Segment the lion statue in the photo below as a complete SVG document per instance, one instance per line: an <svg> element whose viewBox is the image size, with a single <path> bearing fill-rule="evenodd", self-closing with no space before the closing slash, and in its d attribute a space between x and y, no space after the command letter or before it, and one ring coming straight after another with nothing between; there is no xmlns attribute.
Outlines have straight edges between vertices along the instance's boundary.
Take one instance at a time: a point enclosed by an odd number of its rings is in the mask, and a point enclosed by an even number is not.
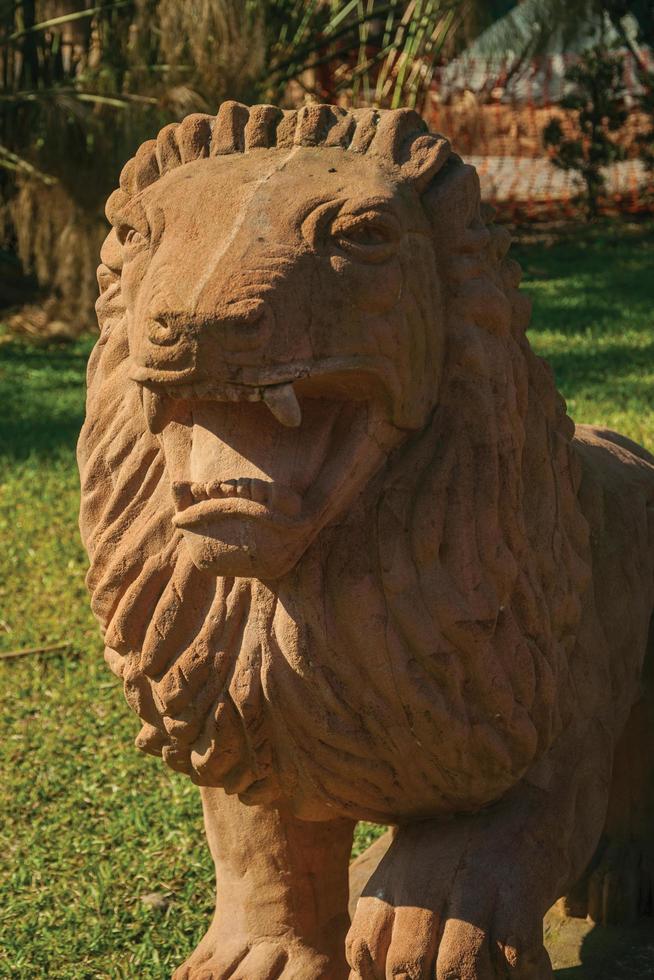
<svg viewBox="0 0 654 980"><path fill-rule="evenodd" d="M654 739L650 626L654 604L654 457L622 436L573 425L546 364L532 353L525 334L530 304L517 290L521 270L508 256L509 235L483 219L477 175L412 110L348 110L316 104L293 110L225 102L216 117L196 114L165 128L127 164L106 208L112 227L101 252L98 342L89 362L87 416L78 446L82 488L81 530L90 558L88 585L110 663L142 725L136 744L199 784L219 892L215 918L197 950L175 974L176 980L368 980L394 977L427 980L544 980L554 975L543 942L543 914L563 895L569 910L609 922L653 911ZM394 839L348 919L348 867L354 824L360 819L395 825Z"/></svg>

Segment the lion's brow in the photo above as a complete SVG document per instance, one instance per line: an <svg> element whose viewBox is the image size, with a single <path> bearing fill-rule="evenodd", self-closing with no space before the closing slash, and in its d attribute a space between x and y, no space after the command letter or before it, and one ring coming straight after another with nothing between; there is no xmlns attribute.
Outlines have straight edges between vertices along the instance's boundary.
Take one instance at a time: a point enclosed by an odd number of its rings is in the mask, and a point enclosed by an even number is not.
<svg viewBox="0 0 654 980"><path fill-rule="evenodd" d="M191 303L195 306L198 302L203 290L214 275L220 261L249 216L249 206L256 196L262 185L268 182L272 176L282 171L297 152L299 148L295 146L282 160L269 167L252 185L248 190L247 196L231 229L213 256L213 260L197 280L191 298Z"/></svg>

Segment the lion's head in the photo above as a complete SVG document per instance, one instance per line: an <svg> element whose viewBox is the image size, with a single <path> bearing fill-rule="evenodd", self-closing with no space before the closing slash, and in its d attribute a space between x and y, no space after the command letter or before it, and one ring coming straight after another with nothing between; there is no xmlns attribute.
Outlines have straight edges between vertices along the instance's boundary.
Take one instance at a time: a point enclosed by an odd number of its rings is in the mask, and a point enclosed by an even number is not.
<svg viewBox="0 0 654 980"><path fill-rule="evenodd" d="M218 574L278 579L296 563L323 525L338 516L378 468L403 431L423 427L436 398L443 343L439 292L427 222L418 193L449 156L446 140L424 134L413 112L380 117L370 112L356 116L326 107L311 107L298 114L225 103L214 122L208 117L191 117L141 149L107 208L116 232L104 252L109 276L120 273L130 355L130 378L139 385L149 429L160 437L176 508L174 519L197 566Z"/></svg>
<svg viewBox="0 0 654 980"><path fill-rule="evenodd" d="M216 117L192 116L142 146L106 207L113 229L103 247L98 307L101 335L90 363L87 417L79 448L83 488L81 527L92 561L88 580L114 669L123 676L128 699L145 723L138 743L201 782L224 786L252 803L287 796L304 815L324 815L324 809L382 818L472 806L493 799L525 771L562 723L558 686L577 622L586 569L586 529L576 503L577 470L569 445L573 430L546 368L532 355L524 336L529 310L515 289L520 270L505 258L508 236L483 224L476 176L411 110L348 112L324 105L289 111L225 103Z"/></svg>

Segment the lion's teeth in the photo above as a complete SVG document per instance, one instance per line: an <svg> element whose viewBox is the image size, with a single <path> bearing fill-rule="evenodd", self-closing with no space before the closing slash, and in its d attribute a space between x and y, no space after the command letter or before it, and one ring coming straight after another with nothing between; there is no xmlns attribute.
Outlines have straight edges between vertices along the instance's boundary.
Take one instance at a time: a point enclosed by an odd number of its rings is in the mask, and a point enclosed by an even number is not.
<svg viewBox="0 0 654 980"><path fill-rule="evenodd" d="M290 384L270 386L263 389L262 396L264 401L277 420L286 427L297 427L301 424L302 416L301 409L292 385Z"/></svg>
<svg viewBox="0 0 654 980"><path fill-rule="evenodd" d="M208 488L206 484L200 483L192 483L191 486L191 493L195 500L203 500L208 498Z"/></svg>
<svg viewBox="0 0 654 980"><path fill-rule="evenodd" d="M197 482L189 483L176 482L172 484L172 492L179 512L196 503L213 499L236 498L247 499L273 509L290 518L296 518L301 511L302 501L301 496L289 487L253 478L240 478L224 481L215 480L204 483Z"/></svg>
<svg viewBox="0 0 654 980"><path fill-rule="evenodd" d="M171 400L165 395L146 387L141 387L141 394L144 413L147 425L150 431L155 434L160 433L165 427L172 417L173 406Z"/></svg>

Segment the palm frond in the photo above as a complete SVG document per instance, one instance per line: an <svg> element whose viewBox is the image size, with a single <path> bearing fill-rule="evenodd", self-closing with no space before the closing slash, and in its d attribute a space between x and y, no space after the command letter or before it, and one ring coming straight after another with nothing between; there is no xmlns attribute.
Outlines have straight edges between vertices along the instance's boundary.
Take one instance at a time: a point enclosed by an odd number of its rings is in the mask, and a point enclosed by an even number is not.
<svg viewBox="0 0 654 980"><path fill-rule="evenodd" d="M42 282L55 282L48 250L61 232L63 215L53 213L56 207L73 216L80 268L91 269L89 243L102 235L101 203L116 182L121 165L142 141L164 125L194 111L211 112L226 97L246 102L315 100L380 105L419 105L428 89L434 68L444 53L465 38L471 10L484 8L483 0L183 0L0 0L0 210L9 215L22 258ZM82 292L90 314L94 286L90 280ZM57 288L63 296L69 286L57 279ZM71 305L80 310L79 299L70 297Z"/></svg>
<svg viewBox="0 0 654 980"><path fill-rule="evenodd" d="M4 146L0 145L0 168L14 171L36 179L47 185L52 185L57 183L57 178L40 170L34 166L27 160L14 153Z"/></svg>
<svg viewBox="0 0 654 980"><path fill-rule="evenodd" d="M72 12L45 20L15 31L5 39L0 38L0 43L14 42L32 34L58 27L80 20L94 17L99 14L104 14L111 9L116 9L133 5L134 0L109 0L109 2L101 5Z"/></svg>

